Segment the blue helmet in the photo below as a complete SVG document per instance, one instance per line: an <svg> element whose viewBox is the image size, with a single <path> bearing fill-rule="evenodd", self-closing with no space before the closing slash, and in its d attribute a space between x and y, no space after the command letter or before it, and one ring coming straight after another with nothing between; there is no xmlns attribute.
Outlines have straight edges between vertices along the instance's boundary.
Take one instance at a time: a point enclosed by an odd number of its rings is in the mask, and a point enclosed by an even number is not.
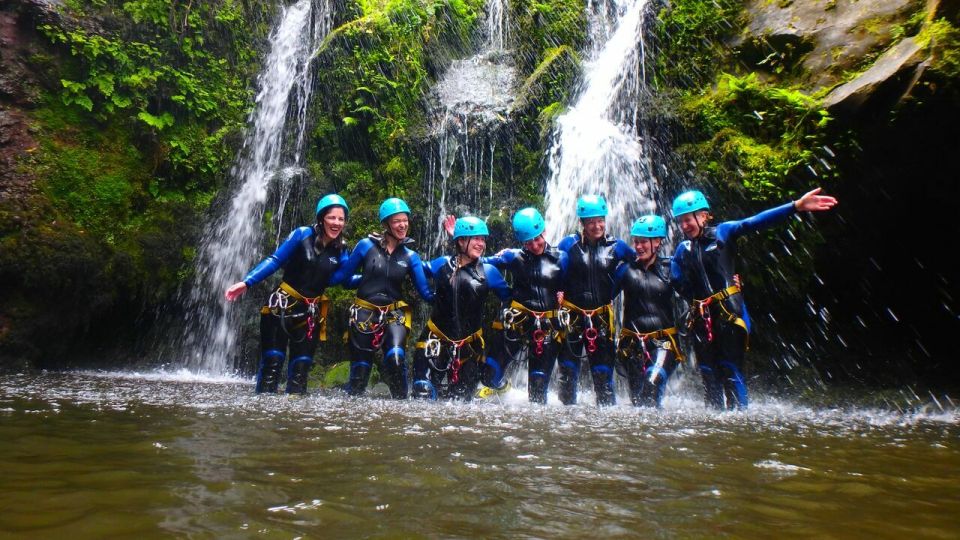
<svg viewBox="0 0 960 540"><path fill-rule="evenodd" d="M512 225L515 236L518 241L522 243L535 238L543 233L545 229L545 223L544 219L539 211L531 206L520 210L515 213L512 219Z"/></svg>
<svg viewBox="0 0 960 540"><path fill-rule="evenodd" d="M581 219L593 217L606 217L608 213L606 202L602 195L584 195L579 198L577 202L577 217Z"/></svg>
<svg viewBox="0 0 960 540"><path fill-rule="evenodd" d="M667 236L666 222L662 217L655 215L645 215L637 219L633 224L630 232L631 236L649 238L662 238Z"/></svg>
<svg viewBox="0 0 960 540"><path fill-rule="evenodd" d="M701 210L710 210L709 204L702 192L696 190L692 190L683 193L675 198L672 207L672 214L675 219L684 214Z"/></svg>
<svg viewBox="0 0 960 540"><path fill-rule="evenodd" d="M349 213L349 207L346 201L342 197L337 194L327 194L318 201L316 209L316 214L319 215L324 210L330 207L337 206L343 207L345 212L345 217L348 217Z"/></svg>
<svg viewBox="0 0 960 540"><path fill-rule="evenodd" d="M380 206L379 211L379 219L381 222L398 213L406 213L409 215L411 212L409 207L404 200L395 197L386 199Z"/></svg>
<svg viewBox="0 0 960 540"><path fill-rule="evenodd" d="M470 216L458 218L455 223L453 238L455 240L462 237L485 236L489 235L488 227L484 221L476 217Z"/></svg>

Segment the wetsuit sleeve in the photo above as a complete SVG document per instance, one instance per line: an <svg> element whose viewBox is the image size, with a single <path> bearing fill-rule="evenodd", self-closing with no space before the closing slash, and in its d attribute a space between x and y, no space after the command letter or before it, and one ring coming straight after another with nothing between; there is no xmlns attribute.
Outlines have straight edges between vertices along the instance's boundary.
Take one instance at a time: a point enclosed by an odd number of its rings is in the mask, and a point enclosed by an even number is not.
<svg viewBox="0 0 960 540"><path fill-rule="evenodd" d="M724 222L717 226L717 240L721 242L727 242L745 234L774 226L783 222L792 215L797 213L793 202L790 202L783 205L770 209L764 211L751 217L740 220Z"/></svg>
<svg viewBox="0 0 960 540"><path fill-rule="evenodd" d="M508 301L512 296L512 290L506 282L503 276L497 268L490 264L484 264L484 270L489 286L501 301Z"/></svg>
<svg viewBox="0 0 960 540"><path fill-rule="evenodd" d="M623 262L618 265L615 271L613 277L613 287L611 295L611 298L615 298L621 293L622 289L622 282L623 278L626 273L628 268L628 263Z"/></svg>
<svg viewBox="0 0 960 540"><path fill-rule="evenodd" d="M558 262L561 270L561 279L565 280L569 263L569 254L565 251L560 251Z"/></svg>
<svg viewBox="0 0 960 540"><path fill-rule="evenodd" d="M513 261L516 259L518 250L514 249L507 249L502 252L502 254L488 257L482 257L481 262L485 264L489 264L494 266L498 269L503 269Z"/></svg>
<svg viewBox="0 0 960 540"><path fill-rule="evenodd" d="M299 227L291 233L272 255L263 260L247 274L243 281L249 287L250 287L264 280L278 270L300 246L303 240L311 237L314 233L312 227Z"/></svg>
<svg viewBox="0 0 960 540"><path fill-rule="evenodd" d="M688 250L686 242L680 244L671 259L670 264L670 283L674 290L685 300L688 300L692 297L686 292L687 287L683 278L681 262Z"/></svg>
<svg viewBox="0 0 960 540"><path fill-rule="evenodd" d="M635 250L628 245L623 239L617 239L615 245L614 252L617 259L623 262L630 262L636 255Z"/></svg>
<svg viewBox="0 0 960 540"><path fill-rule="evenodd" d="M425 274L428 279L433 278L448 261L450 257L446 256L442 256L432 260L427 264L423 268Z"/></svg>
<svg viewBox="0 0 960 540"><path fill-rule="evenodd" d="M366 255L369 250L373 245L371 239L363 239L357 245L346 260L342 260L337 270L330 281L335 284L352 282L352 277L355 272L360 266Z"/></svg>
<svg viewBox="0 0 960 540"><path fill-rule="evenodd" d="M578 235L569 235L561 240L557 246L559 250L565 253L569 253L569 251L572 246L578 239Z"/></svg>
<svg viewBox="0 0 960 540"><path fill-rule="evenodd" d="M420 296L426 301L432 303L434 296L434 292L429 286L427 278L424 271L424 266L418 254L410 250L410 263L409 273L412 281Z"/></svg>

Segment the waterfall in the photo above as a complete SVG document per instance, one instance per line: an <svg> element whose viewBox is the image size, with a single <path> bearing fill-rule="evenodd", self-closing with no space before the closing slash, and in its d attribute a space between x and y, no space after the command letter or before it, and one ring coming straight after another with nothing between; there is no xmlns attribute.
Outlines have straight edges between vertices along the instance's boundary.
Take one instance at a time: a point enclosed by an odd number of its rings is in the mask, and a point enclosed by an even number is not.
<svg viewBox="0 0 960 540"><path fill-rule="evenodd" d="M441 247L443 236L441 221L446 214L469 212L478 216L491 212L493 205L493 173L498 142L510 136L502 132L514 99L515 71L509 51L509 5L507 0L488 0L486 7L486 20L483 26L483 44L480 51L472 57L454 61L432 92L438 103L432 130L424 184L427 195L426 234L433 234L424 247L433 252Z"/></svg>
<svg viewBox="0 0 960 540"><path fill-rule="evenodd" d="M274 215L275 226L281 223L284 208L292 193L293 179L302 174L301 162L305 137L308 104L313 83L310 67L311 56L330 29L332 22L329 0L299 0L290 6L282 7L278 21L270 36L270 49L258 79L258 91L255 107L248 120L248 132L231 172L230 198L206 227L208 232L201 240L195 264L195 277L185 302L190 310L186 318L186 330L180 341L180 356L192 370L221 375L231 370L240 319L239 309L226 303L222 293L231 284L241 279L252 265L262 258L263 222L270 194L279 203Z"/></svg>
<svg viewBox="0 0 960 540"><path fill-rule="evenodd" d="M584 81L571 108L557 120L548 157L550 172L546 190L547 240L554 243L578 228L574 203L581 194L598 193L606 197L610 213L607 219L608 234L624 237L631 223L640 214L654 211L655 180L652 175L649 157L638 130L638 117L645 76L643 69L643 19L648 0L616 0L606 3L602 1L598 4L588 4L589 35L592 45L586 55Z"/></svg>

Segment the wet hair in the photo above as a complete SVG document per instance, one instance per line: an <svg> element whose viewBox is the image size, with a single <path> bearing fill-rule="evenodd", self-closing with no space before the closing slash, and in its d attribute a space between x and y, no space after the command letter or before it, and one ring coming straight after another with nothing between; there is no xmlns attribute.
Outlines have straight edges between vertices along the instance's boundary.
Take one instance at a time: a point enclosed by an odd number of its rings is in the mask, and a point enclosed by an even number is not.
<svg viewBox="0 0 960 540"><path fill-rule="evenodd" d="M323 248L322 242L323 238L323 233L325 232L324 217L335 208L339 208L343 209L346 217L346 210L341 206L337 205L333 205L323 209L320 213L317 214L317 226L320 233L317 236L315 244L318 250ZM342 249L346 247L345 235L343 230L341 230L341 234L336 237L331 244L335 249Z"/></svg>

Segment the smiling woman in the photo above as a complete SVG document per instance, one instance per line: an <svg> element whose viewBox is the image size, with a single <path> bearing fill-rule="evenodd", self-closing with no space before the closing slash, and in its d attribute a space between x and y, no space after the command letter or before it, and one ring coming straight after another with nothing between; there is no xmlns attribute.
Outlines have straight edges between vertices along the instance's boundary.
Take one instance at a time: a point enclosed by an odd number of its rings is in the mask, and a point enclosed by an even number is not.
<svg viewBox="0 0 960 540"><path fill-rule="evenodd" d="M308 378L318 340L325 340L326 315L328 302L323 293L327 286L340 283L333 276L338 267L346 260L348 253L341 236L349 210L346 201L337 194L329 194L320 199L316 208L317 225L297 228L274 253L257 265L243 280L232 285L224 293L228 301L236 301L250 287L272 275L279 267L284 269L283 281L269 298L268 304L261 309L261 352L256 392L277 392L281 368L289 350L289 364L286 389L288 393L306 393Z"/></svg>

